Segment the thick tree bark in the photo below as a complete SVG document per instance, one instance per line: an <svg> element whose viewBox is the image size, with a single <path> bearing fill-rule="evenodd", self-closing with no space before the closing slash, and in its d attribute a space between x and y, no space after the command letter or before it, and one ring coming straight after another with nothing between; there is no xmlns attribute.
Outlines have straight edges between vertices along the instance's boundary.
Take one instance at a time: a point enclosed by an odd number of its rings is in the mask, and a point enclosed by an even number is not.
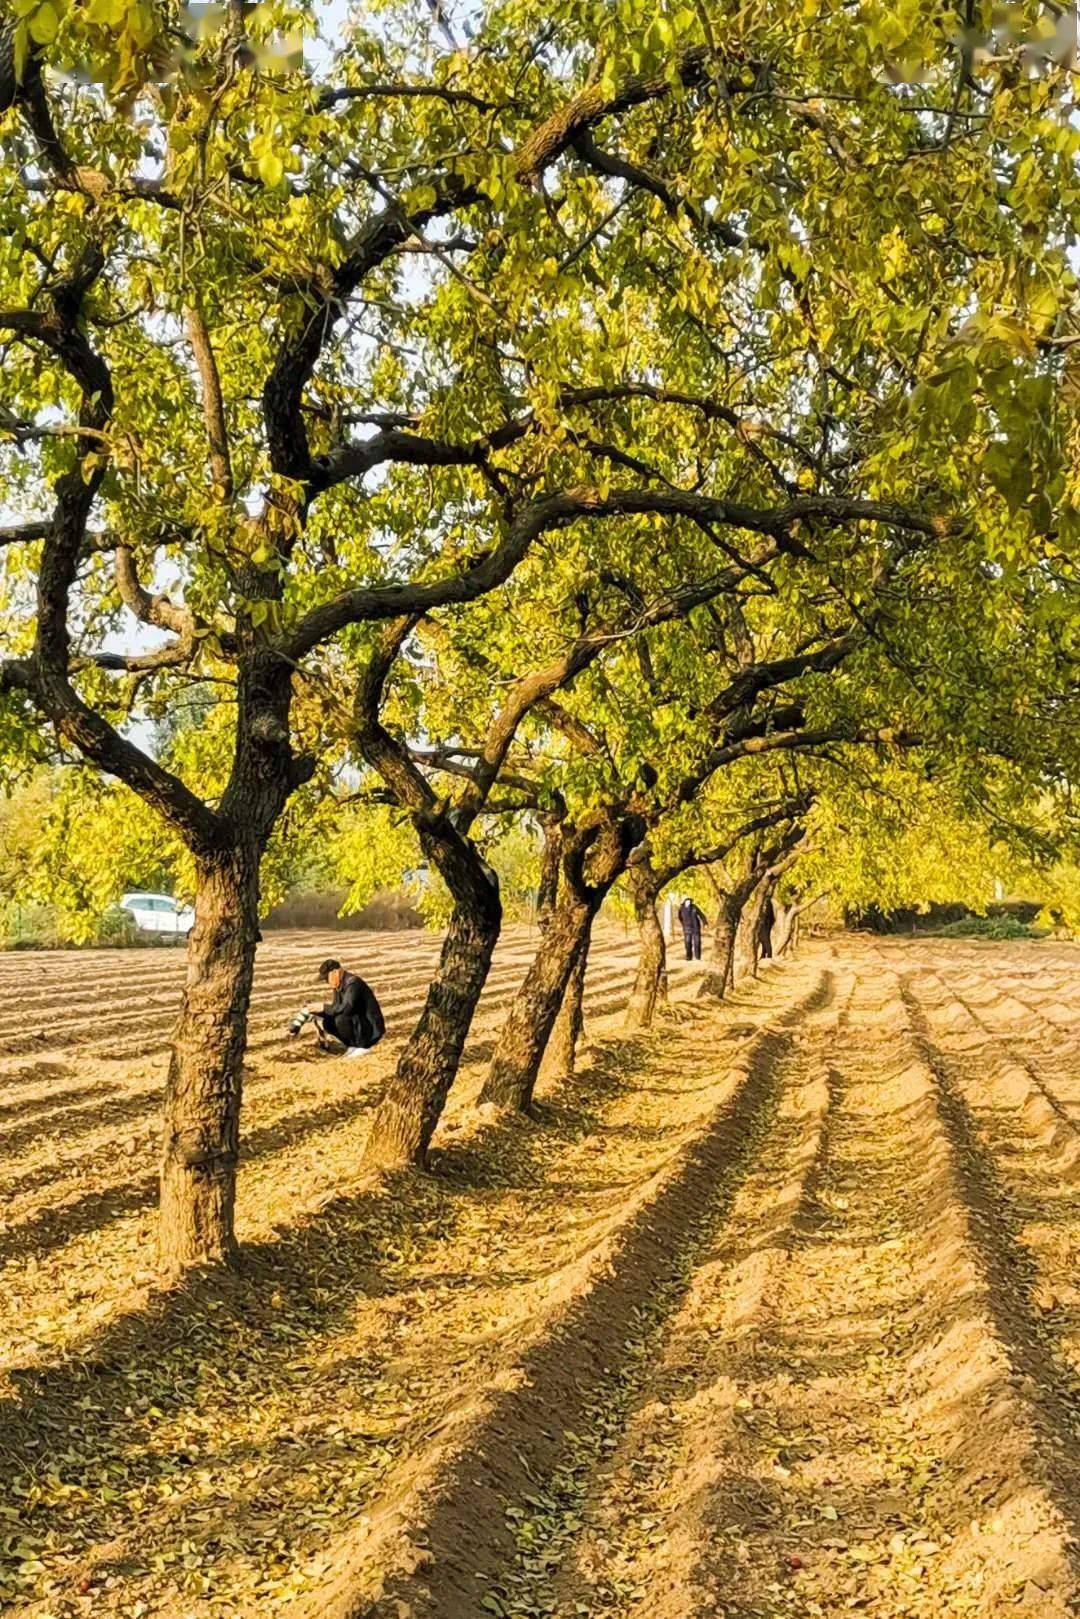
<svg viewBox="0 0 1080 1619"><path fill-rule="evenodd" d="M540 1065L567 988L577 952L610 888L624 870L630 853L644 834L644 822L633 813L565 836L562 866L563 890L529 971L508 1016L481 1094L481 1101L508 1110L529 1112ZM591 860L590 879L585 876L586 860Z"/></svg>
<svg viewBox="0 0 1080 1619"><path fill-rule="evenodd" d="M454 1079L499 936L502 914L497 877L468 839L455 831L444 818L417 823L424 852L446 881L456 902L438 964L420 1017L400 1057L375 1116L365 1152L366 1161L380 1168L425 1164L429 1145Z"/></svg>
<svg viewBox="0 0 1080 1619"><path fill-rule="evenodd" d="M234 1216L244 1053L258 928L260 860L290 792L311 775L311 761L292 755L289 731L291 673L277 658L250 643L239 671L237 737L233 768L215 821L221 847L196 850L196 920L188 941L187 978L166 1082L159 1222L159 1254L162 1271L173 1277L189 1266L230 1260L236 1255Z"/></svg>
<svg viewBox="0 0 1080 1619"><path fill-rule="evenodd" d="M786 904L774 901L775 921L772 932L771 945L773 956L781 957L793 951L795 943L795 933L798 920L798 908L796 903Z"/></svg>
<svg viewBox="0 0 1080 1619"><path fill-rule="evenodd" d="M550 918L533 961L506 1019L480 1100L506 1110L529 1111L538 1072L561 1005L565 997L582 934L591 921L588 901L571 894L564 896Z"/></svg>
<svg viewBox="0 0 1080 1619"><path fill-rule="evenodd" d="M698 996L723 999L732 987L734 980L734 963L736 940L744 903L738 894L724 893L721 897L713 938L713 963L708 973L704 975Z"/></svg>
<svg viewBox="0 0 1080 1619"><path fill-rule="evenodd" d="M246 1025L258 931L258 851L233 851L199 865L195 923L189 939L187 978L166 1082L159 1229L159 1260L164 1273L173 1276L189 1266L232 1260L236 1250L233 1225Z"/></svg>
<svg viewBox="0 0 1080 1619"><path fill-rule="evenodd" d="M634 902L640 937L640 952L637 970L625 1016L624 1027L630 1031L652 1026L657 1004L667 1000L666 942L657 912L657 888L643 869L635 868L631 879Z"/></svg>
<svg viewBox="0 0 1080 1619"><path fill-rule="evenodd" d="M566 1081L574 1076L579 1045L583 1031L583 998L591 936L591 920L577 948L565 993L555 1021L544 1058L543 1073L546 1078L555 1081Z"/></svg>
<svg viewBox="0 0 1080 1619"><path fill-rule="evenodd" d="M759 881L743 905L736 931L733 959L732 984L736 986L743 977L757 974L758 942L761 913L764 901L765 881Z"/></svg>

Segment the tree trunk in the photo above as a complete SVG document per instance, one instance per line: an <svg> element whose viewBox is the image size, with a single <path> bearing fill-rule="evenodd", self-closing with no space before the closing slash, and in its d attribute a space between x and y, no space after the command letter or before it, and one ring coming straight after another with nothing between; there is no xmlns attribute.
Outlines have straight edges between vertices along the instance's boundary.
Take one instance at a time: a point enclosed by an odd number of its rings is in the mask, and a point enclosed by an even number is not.
<svg viewBox="0 0 1080 1619"><path fill-rule="evenodd" d="M541 932L546 928L557 901L563 838L561 822L552 815L542 818L543 845L537 894L536 919Z"/></svg>
<svg viewBox="0 0 1080 1619"><path fill-rule="evenodd" d="M428 1148L458 1069L475 1010L484 987L500 930L502 913L497 877L468 839L441 819L418 825L423 852L441 872L456 902L437 967L420 1017L404 1049L375 1116L365 1151L365 1160L381 1169L425 1163Z"/></svg>
<svg viewBox="0 0 1080 1619"><path fill-rule="evenodd" d="M529 1111L540 1065L580 947L587 944L590 927L610 889L626 867L631 852L644 835L645 822L638 814L620 814L577 830L564 829L562 864L562 896L556 905L533 962L506 1021L479 1100L502 1109Z"/></svg>
<svg viewBox="0 0 1080 1619"><path fill-rule="evenodd" d="M166 1083L164 1109L164 1140L160 1188L159 1259L164 1273L174 1276L189 1266L230 1261L237 1253L233 1227L246 1025L258 932L259 858L257 850L232 850L215 860L199 863L195 922L187 944L187 976Z"/></svg>
<svg viewBox="0 0 1080 1619"><path fill-rule="evenodd" d="M698 996L723 999L734 983L734 959L736 942L743 906L735 894L722 894L713 937L713 967L703 978Z"/></svg>
<svg viewBox="0 0 1080 1619"><path fill-rule="evenodd" d="M529 1111L540 1064L566 993L582 935L592 920L588 903L568 893L552 914L533 961L506 1020L480 1099L507 1110Z"/></svg>
<svg viewBox="0 0 1080 1619"><path fill-rule="evenodd" d="M797 904L793 903L789 905L774 903L776 915L771 942L773 956L780 957L786 955L794 946L794 937L798 916Z"/></svg>
<svg viewBox="0 0 1080 1619"><path fill-rule="evenodd" d="M736 931L733 956L732 983L736 984L748 974L756 975L758 934L765 887L764 882L754 890L742 909Z"/></svg>
<svg viewBox="0 0 1080 1619"><path fill-rule="evenodd" d="M667 1000L666 944L656 905L656 889L638 872L633 879L635 908L640 934L640 954L634 983L625 1014L624 1027L629 1030L643 1029L652 1026L657 1002Z"/></svg>
<svg viewBox="0 0 1080 1619"><path fill-rule="evenodd" d="M543 1069L545 1077L554 1081L567 1081L574 1075L579 1042L583 1031L583 997L591 935L591 921L586 927L577 949L564 996L553 1026L545 1055Z"/></svg>
<svg viewBox="0 0 1080 1619"><path fill-rule="evenodd" d="M756 974L758 962L763 959L771 959L773 955L773 930L776 920L776 912L773 898L779 879L773 876L767 876L762 885L756 905L757 914L754 929L754 970Z"/></svg>

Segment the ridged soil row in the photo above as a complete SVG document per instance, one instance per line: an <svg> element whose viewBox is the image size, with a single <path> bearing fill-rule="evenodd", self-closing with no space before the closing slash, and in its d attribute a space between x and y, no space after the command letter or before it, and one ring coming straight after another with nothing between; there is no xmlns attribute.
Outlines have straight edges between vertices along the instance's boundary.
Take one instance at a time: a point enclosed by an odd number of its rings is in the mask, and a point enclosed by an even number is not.
<svg viewBox="0 0 1080 1619"><path fill-rule="evenodd" d="M737 1376L743 1358L753 1353L769 1301L775 1298L799 1228L812 1206L828 1152L827 1123L833 1099L827 1060L856 984L852 974L837 966L828 998L800 1021L786 1047L777 1054L774 1103L756 1130L748 1173L738 1187L728 1213L703 1247L680 1306L668 1323L621 1433L604 1437L597 1471L589 1478L577 1519L581 1527L551 1581L551 1612L565 1619L581 1614L656 1615L726 1612L727 1581L713 1579L712 1569L719 1566L715 1505L726 1489L727 1456L733 1427L757 1420Z"/></svg>
<svg viewBox="0 0 1080 1619"><path fill-rule="evenodd" d="M202 1619L202 1614L295 1612L300 1592L321 1589L330 1565L346 1566L366 1523L392 1522L395 1503L406 1511L420 1481L470 1468L494 1401L510 1421L523 1378L580 1351L587 1377L602 1377L608 1323L635 1330L680 1236L667 1228L679 1210L664 1194L744 1069L737 1056L760 1025L807 995L815 971L808 966L751 986L729 1007L676 1019L647 1039L599 1039L576 1081L541 1094L542 1123L486 1124L476 1117L442 1153L436 1174L372 1182L357 1172L353 1129L327 1132L318 1169L332 1195L322 1199L309 1187L288 1221L247 1245L241 1274L200 1278L178 1292L122 1291L129 1253L110 1244L100 1304L113 1312L87 1333L77 1320L61 1322L40 1274L28 1301L62 1329L60 1340L14 1362L0 1391L0 1440L21 1536L18 1546L0 1540L0 1591L7 1576L40 1600L34 1619L63 1602L77 1612L139 1610L156 1619ZM712 1167L688 1188L688 1219L711 1195ZM289 1159L274 1165L274 1185L293 1176ZM608 1265L624 1254L630 1262L609 1285ZM392 1533L395 1551L410 1552L407 1538ZM484 1523L502 1533L497 1511ZM61 1256L70 1272L74 1243Z"/></svg>
<svg viewBox="0 0 1080 1619"><path fill-rule="evenodd" d="M831 1001L835 989L830 971L801 976L801 993L793 1005L789 984L800 988L800 971L772 976L762 992L779 998L778 1013L748 1040L739 1054L725 1059L715 1028L717 1014L692 1013L665 1037L692 1066L679 1089L695 1102L696 1118L671 1158L642 1184L617 1186L617 1223L552 1281L552 1304L496 1368L488 1391L461 1403L427 1451L417 1457L400 1493L387 1496L353 1544L344 1548L337 1576L298 1610L298 1619L394 1619L476 1619L483 1614L535 1614L553 1611L551 1581L580 1531L582 1505L601 1459L614 1447L664 1335L665 1324L682 1302L700 1252L724 1217L776 1107L780 1063L803 1019ZM672 1105L660 1097L660 1116Z"/></svg>
<svg viewBox="0 0 1080 1619"><path fill-rule="evenodd" d="M917 1034L940 1088L942 1112L965 1184L996 1318L1010 1345L1013 1379L1036 1416L1036 1447L1041 1475L1069 1513L1072 1550L1076 1556L1080 1494L1080 1251L1080 1137L1026 1066L1017 1064L956 999L940 976L922 973L905 978L904 993Z"/></svg>
<svg viewBox="0 0 1080 1619"><path fill-rule="evenodd" d="M1031 990L1023 998L1016 993L1011 980L993 973L960 975L950 966L934 965L935 978L958 1000L979 1027L1001 1044L1009 1056L1025 1068L1031 1079L1061 1116L1080 1129L1080 1040L1046 1018L1039 1009L1039 995Z"/></svg>
<svg viewBox="0 0 1080 1619"><path fill-rule="evenodd" d="M42 1055L0 1071L0 1118L39 1100L54 1099L60 1106L77 1094L79 1078L89 1084L114 1076L98 1065L129 1062L112 1036L100 1040L86 1039L82 1045L37 1046ZM286 1035L287 1015L296 1010L298 997L291 1001L276 993L268 994L275 1015L253 1017L248 1052L254 1057L292 1061L310 1057L313 1047L310 1031L295 1044ZM389 1030L387 1050L407 1036L424 1000L429 979L419 972L381 999ZM476 1016L474 1028L479 1029L506 1009L524 973L528 956L498 958ZM585 1008L600 1016L607 1008L600 1003L624 989L631 976L633 962L623 956L598 956L588 979ZM149 1028L131 1043L131 1055L145 1062L161 1056L179 1004L174 996L170 1004L168 1024ZM60 1043L67 1037L62 1029L52 1031ZM136 1077L144 1077L149 1070L140 1064Z"/></svg>
<svg viewBox="0 0 1080 1619"><path fill-rule="evenodd" d="M133 978L120 980L117 995L93 980L81 989L82 978L72 978L60 1003L54 990L35 997L32 987L8 1011L0 1010L0 1051L13 1055L76 1048L104 1056L137 1055L160 1049L168 1040L179 1003L183 974L163 967L158 971L133 969ZM306 948L287 958L259 959L251 1001L251 1049L279 1042L288 1018L302 1001L320 999L320 986L312 981L310 967L318 958L318 949ZM386 954L380 950L364 968L375 983L388 1017L420 1005L438 956L427 948L412 950L394 943ZM524 974L537 942L515 930L496 955L489 988L506 987ZM630 971L637 950L632 940L604 940L596 952L596 962Z"/></svg>
<svg viewBox="0 0 1080 1619"><path fill-rule="evenodd" d="M0 1173L4 1202L0 1223L0 1342L7 1338L6 1354L20 1356L43 1334L32 1301L46 1291L53 1298L58 1325L44 1334L47 1343L63 1321L73 1327L80 1314L97 1319L115 1290L111 1278L143 1273L152 1250L152 1233L140 1226L156 1195L160 1074L149 1083L110 1068L127 1085L104 1096L95 1080L86 1102L22 1120L4 1133L8 1155ZM302 1208L332 1193L343 1159L354 1176L360 1163L370 1112L398 1045L390 1038L376 1056L360 1064L320 1058L313 1050L282 1041L284 1061L254 1067L246 1085L241 1218L249 1236L248 1209L260 1224L294 1219ZM481 1010L468 1059L475 1062L497 1027L504 998L514 992L518 976L512 965ZM601 1015L611 999L605 939L587 988L586 1009L590 1017ZM464 1086L475 1088L475 1073Z"/></svg>
<svg viewBox="0 0 1080 1619"><path fill-rule="evenodd" d="M1025 1378L1016 1324L999 1309L997 1268L988 1259L963 1157L933 1070L923 1061L890 973L862 977L840 1018L818 1017L781 1062L780 1083L786 1098L731 1211L703 1256L682 1310L670 1322L610 1466L587 1490L574 1552L554 1582L557 1616L648 1613L658 1619L746 1619L762 1615L917 1615L921 1619L1004 1619L1020 1606L1039 1619L1066 1619L1075 1592L1066 1494L1047 1462L1045 1417Z"/></svg>
<svg viewBox="0 0 1080 1619"><path fill-rule="evenodd" d="M86 1077L83 1086L63 1086L52 1076L0 1107L4 1160L0 1162L0 1187L4 1192L4 1209L0 1224L0 1257L6 1247L4 1235L37 1210L43 1188L53 1187L49 1202L68 1208L71 1192L90 1177L96 1192L153 1176L152 1158L160 1105L161 1075L127 1075L120 1071L115 1078ZM244 1155L247 1162L306 1133L329 1128L372 1104L372 1092L391 1064L401 1041L389 1039L374 1062L347 1070L348 1090L342 1091L342 1065L307 1048L287 1048L287 1067L253 1068L246 1080ZM600 963L588 982L585 1000L586 1016L602 1016L622 1003L619 996L611 1008L612 981L623 986L627 975ZM512 989L493 994L482 1006L474 1031L476 1038L494 1032ZM304 1106L295 1107L298 1091L304 1096Z"/></svg>

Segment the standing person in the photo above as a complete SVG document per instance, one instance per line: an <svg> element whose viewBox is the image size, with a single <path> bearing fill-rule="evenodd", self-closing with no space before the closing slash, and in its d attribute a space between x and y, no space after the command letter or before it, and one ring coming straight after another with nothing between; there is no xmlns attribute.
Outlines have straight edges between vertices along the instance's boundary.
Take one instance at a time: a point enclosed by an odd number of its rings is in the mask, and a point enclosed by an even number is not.
<svg viewBox="0 0 1080 1619"><path fill-rule="evenodd" d="M350 1058L359 1057L375 1046L385 1033L385 1021L379 1004L369 985L358 976L344 969L339 961L332 958L323 962L318 971L318 978L330 988L333 998L323 1006L308 1008L319 1034L320 1043L325 1046L328 1038L338 1042L345 1047L345 1055Z"/></svg>
<svg viewBox="0 0 1080 1619"><path fill-rule="evenodd" d="M706 919L704 914L692 899L686 897L681 902L678 913L683 932L686 960L701 960L701 946L702 926Z"/></svg>

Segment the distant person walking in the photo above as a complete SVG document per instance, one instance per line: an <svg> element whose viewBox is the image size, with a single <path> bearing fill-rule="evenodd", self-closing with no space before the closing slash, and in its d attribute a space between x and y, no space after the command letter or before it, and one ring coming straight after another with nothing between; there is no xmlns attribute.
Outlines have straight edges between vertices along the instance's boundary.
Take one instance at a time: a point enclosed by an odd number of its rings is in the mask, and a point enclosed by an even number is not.
<svg viewBox="0 0 1080 1619"><path fill-rule="evenodd" d="M683 899L679 907L678 914L683 933L686 960L701 960L701 947L702 927L706 920L705 915L692 899L688 897Z"/></svg>

